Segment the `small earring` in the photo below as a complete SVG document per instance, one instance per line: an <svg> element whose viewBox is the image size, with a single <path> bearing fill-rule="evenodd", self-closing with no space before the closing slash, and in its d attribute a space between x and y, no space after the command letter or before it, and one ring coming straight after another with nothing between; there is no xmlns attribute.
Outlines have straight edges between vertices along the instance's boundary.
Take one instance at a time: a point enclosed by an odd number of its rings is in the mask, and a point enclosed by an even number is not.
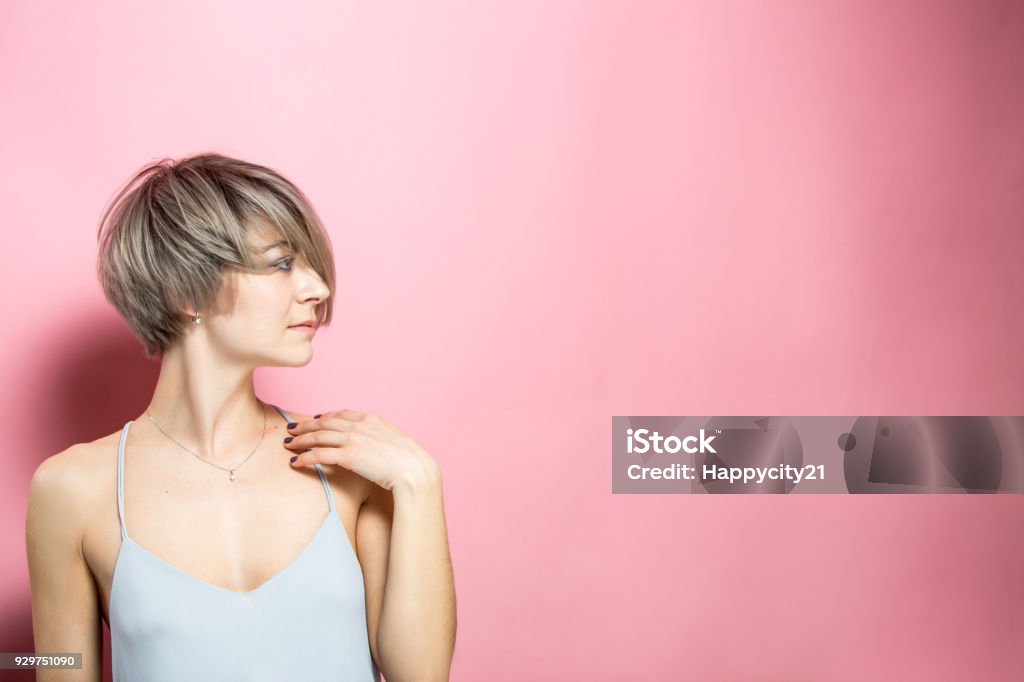
<svg viewBox="0 0 1024 682"><path fill-rule="evenodd" d="M198 315L198 311L195 315L191 316L191 319L194 324L199 324L201 319L199 313Z"/></svg>

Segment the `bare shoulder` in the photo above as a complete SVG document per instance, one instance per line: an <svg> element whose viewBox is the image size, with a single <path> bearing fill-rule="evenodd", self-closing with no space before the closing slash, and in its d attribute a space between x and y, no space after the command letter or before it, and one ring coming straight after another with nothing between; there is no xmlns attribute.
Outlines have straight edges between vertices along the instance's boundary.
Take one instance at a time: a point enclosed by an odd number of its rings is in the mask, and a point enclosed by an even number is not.
<svg viewBox="0 0 1024 682"><path fill-rule="evenodd" d="M91 443L76 444L43 460L37 467L31 479L25 525L26 543L31 593L34 645L38 651L80 651L85 654L81 679L101 679L102 633L99 624L99 602L93 578L83 553L84 531L95 514L95 492L102 473L99 440Z"/></svg>
<svg viewBox="0 0 1024 682"><path fill-rule="evenodd" d="M49 528L51 523L59 523L67 527L81 529L88 523L93 502L101 491L110 461L109 447L115 447L119 432L90 442L73 444L66 449L43 460L37 467L31 479L29 496L31 512L39 525ZM33 531L31 525L26 532Z"/></svg>
<svg viewBox="0 0 1024 682"><path fill-rule="evenodd" d="M89 493L91 487L104 479L116 456L120 430L92 441L73 444L63 451L47 458L38 466L34 476L46 481L62 481L74 488Z"/></svg>

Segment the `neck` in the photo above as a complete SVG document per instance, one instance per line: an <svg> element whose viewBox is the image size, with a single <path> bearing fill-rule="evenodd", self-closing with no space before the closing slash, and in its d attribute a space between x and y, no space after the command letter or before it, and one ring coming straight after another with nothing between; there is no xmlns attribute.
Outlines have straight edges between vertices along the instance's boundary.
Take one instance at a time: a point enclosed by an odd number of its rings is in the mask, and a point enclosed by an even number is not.
<svg viewBox="0 0 1024 682"><path fill-rule="evenodd" d="M210 462L226 466L235 464L252 451L264 432L264 423L269 430L273 408L264 406L255 394L253 379L254 368L232 365L213 355L208 345L179 343L165 352L154 393L146 410L159 425L159 429L149 424L160 438L169 438ZM149 423L149 418L144 412L139 418L140 423Z"/></svg>

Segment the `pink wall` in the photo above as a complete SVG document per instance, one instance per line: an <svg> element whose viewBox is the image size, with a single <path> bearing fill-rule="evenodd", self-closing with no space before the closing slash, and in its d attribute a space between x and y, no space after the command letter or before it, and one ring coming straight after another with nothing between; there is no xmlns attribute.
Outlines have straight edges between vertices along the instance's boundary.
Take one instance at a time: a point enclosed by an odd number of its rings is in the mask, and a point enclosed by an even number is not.
<svg viewBox="0 0 1024 682"><path fill-rule="evenodd" d="M614 414L1023 414L1021 218L1024 195L1024 4L1013 2L802 2L252 3L41 3L19 0L0 8L0 121L4 134L0 194L5 211L3 410L8 419L7 472L0 480L0 651L30 651L33 643L23 526L28 482L38 462L68 445L112 432L145 405L156 372L103 297L93 273L96 220L115 187L147 160L212 149L276 167L307 191L330 229L339 271L338 318L316 341L315 361L301 370L264 369L259 377L262 396L298 411L348 407L379 412L419 438L442 464L459 603L459 635L452 680L1009 680L1024 664L1022 497L887 496L613 496L610 492L610 417Z"/></svg>

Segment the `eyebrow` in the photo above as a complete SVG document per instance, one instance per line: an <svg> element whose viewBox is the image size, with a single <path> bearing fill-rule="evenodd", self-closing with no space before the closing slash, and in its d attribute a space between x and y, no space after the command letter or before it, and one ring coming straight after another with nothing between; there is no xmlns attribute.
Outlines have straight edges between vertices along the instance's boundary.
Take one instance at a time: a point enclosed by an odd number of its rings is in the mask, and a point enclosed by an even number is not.
<svg viewBox="0 0 1024 682"><path fill-rule="evenodd" d="M287 242L282 240L278 240L262 248L261 253L265 253L270 250L276 247L281 246L288 246Z"/></svg>

